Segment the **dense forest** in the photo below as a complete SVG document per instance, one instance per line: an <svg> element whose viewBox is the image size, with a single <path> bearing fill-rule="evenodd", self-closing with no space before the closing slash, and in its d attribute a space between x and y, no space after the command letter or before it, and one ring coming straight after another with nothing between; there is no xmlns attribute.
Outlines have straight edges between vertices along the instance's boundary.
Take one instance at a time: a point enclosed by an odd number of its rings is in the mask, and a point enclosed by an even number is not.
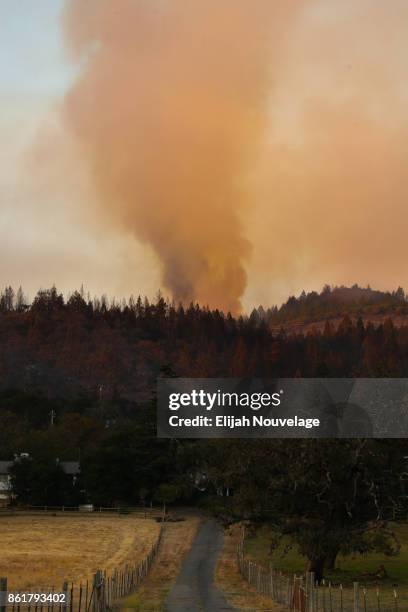
<svg viewBox="0 0 408 612"><path fill-rule="evenodd" d="M104 298L91 300L81 292L75 292L67 300L55 289L40 291L31 304L27 306L21 289L16 294L8 287L0 296L0 389L16 388L26 391L39 390L48 397L76 397L81 394L101 400L117 398L134 402L149 401L159 370L167 365L176 376L197 377L260 376L265 377L290 376L351 376L406 376L408 371L408 326L395 327L392 315L394 308L407 309L405 297L402 289L390 294L352 288L351 293L372 298L369 307L378 299L384 309L387 303L391 315L379 326L345 314L337 326L327 319L322 328L313 329L306 334L289 334L283 329L273 329L267 316L259 317L259 309L248 316L235 317L194 304L186 307L169 303L159 295L154 302L139 298L119 303ZM315 296L311 294L287 302L278 312L279 317L292 308L300 312L304 304L314 303ZM332 297L346 290L324 290L320 296L322 314Z"/></svg>

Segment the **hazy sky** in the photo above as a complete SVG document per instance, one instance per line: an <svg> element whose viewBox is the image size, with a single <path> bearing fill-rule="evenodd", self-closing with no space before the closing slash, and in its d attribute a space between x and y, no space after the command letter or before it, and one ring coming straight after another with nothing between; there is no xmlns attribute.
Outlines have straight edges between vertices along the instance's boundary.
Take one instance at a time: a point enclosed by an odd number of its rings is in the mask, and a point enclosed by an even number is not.
<svg viewBox="0 0 408 612"><path fill-rule="evenodd" d="M403 0L316 0L273 3L256 0L260 19L247 20L245 0L236 3L208 1L205 9L197 9L198 30L193 9L183 11L183 0L161 0L158 11L174 6L176 19L166 19L158 30L142 0L40 0L2 0L0 6L0 284L22 285L30 293L54 283L65 292L83 284L93 293L153 295L164 283L178 295L191 293L203 301L233 306L241 297L244 307L281 302L290 293L319 288L325 283L368 284L381 288L408 287L405 254L408 213L408 99L408 4ZM174 163L172 176L181 181L177 159L190 159L192 168L206 168L189 174L189 194L195 202L197 185L208 194L209 205L203 196L195 210L182 206L187 194L177 186L164 209L164 190L152 189L158 179L172 189L170 178L146 163L141 150L161 164ZM130 107L123 131L135 123L131 144L123 149L139 170L120 159L121 145L105 128L128 95ZM173 135L162 115L158 124L146 88L168 101L181 143L173 149ZM95 168L101 168L100 143L108 144L114 154L111 182L96 178ZM199 48L191 51L201 85L186 59L193 41L186 33L196 31L215 45L205 56ZM125 201L111 202L111 189L123 175L136 181ZM164 218L181 240L171 242L157 231L157 219ZM169 72L184 95L183 105L172 97L171 80L163 82ZM86 105L90 95L99 100L94 113L101 123L88 128L95 109ZM113 20L112 27L91 21L95 14ZM156 123L156 129L143 136L142 122ZM230 245L221 253L227 234L219 230L231 226ZM181 14L189 27L172 36L171 27L178 31ZM65 8L70 21L64 34L61 15ZM202 240L196 233L200 227L215 238ZM141 115L133 116L132 100L142 105ZM213 150L219 153L221 171L213 161ZM236 156L240 146L246 150L248 158ZM247 194L240 202L236 185ZM252 80L249 55L257 72ZM200 223L184 221L189 213ZM126 62L126 52L134 53L134 60ZM140 18L133 33L131 18ZM239 58L241 70L233 66L234 57ZM195 131L202 115L203 131ZM194 107L186 124L188 106ZM77 140L88 145L79 150ZM237 99L229 106L234 91Z"/></svg>
<svg viewBox="0 0 408 612"><path fill-rule="evenodd" d="M44 125L52 122L55 104L59 104L78 72L78 67L67 59L61 35L61 14L64 4L63 0L20 1L2 0L0 7L0 273L0 284L22 285L32 298L40 287L48 287L55 283L61 290L68 291L83 284L93 293L106 293L124 296L139 290L153 294L159 286L157 268L149 259L149 255L130 237L111 231L106 225L100 226L97 219L90 217L82 198L77 169L76 176L64 177L48 196L48 174L44 180L32 180L31 172L26 172L26 165L30 166L31 149ZM52 167L54 161L45 157L44 164ZM131 271L135 280L133 285L128 283Z"/></svg>

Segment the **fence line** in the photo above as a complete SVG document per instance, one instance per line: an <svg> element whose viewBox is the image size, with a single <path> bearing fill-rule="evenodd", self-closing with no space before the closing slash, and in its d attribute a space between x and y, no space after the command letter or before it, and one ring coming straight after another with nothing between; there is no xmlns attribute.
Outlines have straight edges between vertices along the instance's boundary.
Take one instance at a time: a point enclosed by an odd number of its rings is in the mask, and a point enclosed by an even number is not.
<svg viewBox="0 0 408 612"><path fill-rule="evenodd" d="M95 573L91 582L87 581L78 585L73 583L64 582L61 589L57 590L53 587L49 589L42 589L42 593L48 595L49 601L28 602L22 600L23 592L14 590L8 592L7 583L7 578L0 578L0 612L109 612L114 609L115 602L133 593L146 577L154 561L160 546L164 527L161 525L158 537L144 559L133 564L128 564L114 570L110 575L105 571L99 570ZM12 594L16 594L12 602L8 600ZM29 590L34 593L34 588ZM63 599L58 597L63 594ZM38 595L41 591L36 591Z"/></svg>
<svg viewBox="0 0 408 612"><path fill-rule="evenodd" d="M0 514L9 515L25 514L29 513L33 514L62 513L78 514L81 516L95 516L95 514L130 514L145 518L162 518L166 511L162 508L154 507L102 507L104 506L88 508L79 506L38 506L28 505L30 506L18 507L8 506L4 507L0 507Z"/></svg>
<svg viewBox="0 0 408 612"><path fill-rule="evenodd" d="M408 609L408 600L406 596L400 598L397 589L394 588L388 592L381 592L378 586L366 587L357 582L353 582L353 588L346 588L341 585L333 585L329 582L317 583L313 572L308 572L302 576L288 576L271 567L268 570L246 558L244 554L244 538L242 537L237 548L237 562L238 570L244 578L258 593L267 597L294 612L402 612Z"/></svg>

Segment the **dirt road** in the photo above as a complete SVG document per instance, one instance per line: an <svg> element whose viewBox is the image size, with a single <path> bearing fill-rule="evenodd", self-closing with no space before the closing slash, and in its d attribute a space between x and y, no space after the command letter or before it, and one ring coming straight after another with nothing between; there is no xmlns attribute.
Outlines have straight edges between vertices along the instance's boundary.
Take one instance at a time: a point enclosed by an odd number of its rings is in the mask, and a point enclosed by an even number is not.
<svg viewBox="0 0 408 612"><path fill-rule="evenodd" d="M166 612L196 612L200 611L211 612L225 611L234 612L234 608L230 607L222 594L216 587L214 583L214 573L218 557L222 549L223 539L223 534L222 530L215 521L207 520L201 524L188 554L184 560L178 577L167 598L165 608Z"/></svg>

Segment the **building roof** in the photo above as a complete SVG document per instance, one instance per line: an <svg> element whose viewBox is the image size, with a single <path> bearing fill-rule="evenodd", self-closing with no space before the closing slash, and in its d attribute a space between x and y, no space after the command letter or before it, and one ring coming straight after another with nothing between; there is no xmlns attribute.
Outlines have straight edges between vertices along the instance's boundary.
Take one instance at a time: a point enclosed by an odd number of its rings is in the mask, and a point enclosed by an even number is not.
<svg viewBox="0 0 408 612"><path fill-rule="evenodd" d="M69 475L75 475L79 474L80 470L80 463L77 461L60 461L60 465L64 472ZM0 461L0 476L9 474L11 466L14 464L14 461Z"/></svg>
<svg viewBox="0 0 408 612"><path fill-rule="evenodd" d="M0 461L0 475L5 475L9 473L10 469L14 462L12 461Z"/></svg>

